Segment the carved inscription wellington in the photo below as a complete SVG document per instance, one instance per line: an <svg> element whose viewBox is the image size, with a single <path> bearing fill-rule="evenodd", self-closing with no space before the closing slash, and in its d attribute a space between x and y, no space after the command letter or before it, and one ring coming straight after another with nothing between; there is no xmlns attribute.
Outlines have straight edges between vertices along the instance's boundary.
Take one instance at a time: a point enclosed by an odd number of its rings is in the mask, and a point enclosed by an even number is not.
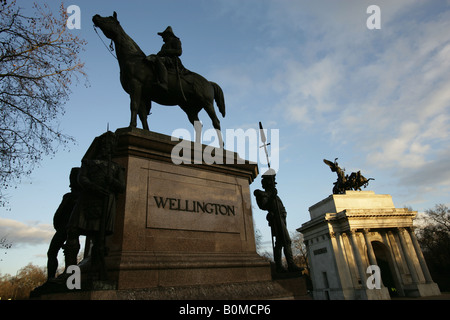
<svg viewBox="0 0 450 320"><path fill-rule="evenodd" d="M170 210L183 211L188 212L205 213L226 216L235 216L235 207L233 206L215 203L204 202L192 200L185 200L174 198L167 198L159 196L153 196L153 197L158 208Z"/></svg>

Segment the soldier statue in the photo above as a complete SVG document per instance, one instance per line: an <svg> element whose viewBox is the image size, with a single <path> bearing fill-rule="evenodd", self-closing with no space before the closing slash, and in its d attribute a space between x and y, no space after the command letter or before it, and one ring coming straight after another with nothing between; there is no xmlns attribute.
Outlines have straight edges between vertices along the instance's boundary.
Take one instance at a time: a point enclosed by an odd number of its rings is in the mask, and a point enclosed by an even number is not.
<svg viewBox="0 0 450 320"><path fill-rule="evenodd" d="M76 264L76 258L80 248L79 239L79 235L84 235L92 239L93 244L91 255L91 267L97 271L99 276L99 280L106 280L106 270L104 260L107 250L105 246L105 237L113 233L116 208L116 198L119 193L123 193L125 189L125 177L124 168L111 160L112 154L114 150L116 137L114 133L109 131L94 140L93 144L83 159L78 179L82 192L69 221L68 236L65 252L66 260L66 264Z"/></svg>
<svg viewBox="0 0 450 320"><path fill-rule="evenodd" d="M275 173L273 169L269 169L262 177L261 183L264 191L258 189L254 191L258 207L262 210L268 211L266 218L271 229L272 235L272 242L275 236L275 245L273 245L273 251L276 270L279 273L286 272L282 262L282 252L283 250L287 263L289 272L296 272L302 270L294 262L291 246L291 240L286 225L286 219L287 213L283 204L277 193L275 178Z"/></svg>
<svg viewBox="0 0 450 320"><path fill-rule="evenodd" d="M60 249L63 248L67 238L67 227L69 219L79 197L80 189L77 178L80 168L75 167L71 170L69 178L70 182L69 186L71 190L70 192L65 194L59 206L54 215L53 224L56 231L50 243L47 254L48 258L47 266L48 280L52 280L55 279L58 266L58 261L57 256ZM65 266L67 269L68 265Z"/></svg>

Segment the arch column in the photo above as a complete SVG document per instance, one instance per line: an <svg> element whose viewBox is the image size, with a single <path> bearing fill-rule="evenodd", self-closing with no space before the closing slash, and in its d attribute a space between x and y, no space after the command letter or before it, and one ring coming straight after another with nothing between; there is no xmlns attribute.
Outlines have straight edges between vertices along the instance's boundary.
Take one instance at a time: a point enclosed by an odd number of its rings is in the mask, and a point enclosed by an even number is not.
<svg viewBox="0 0 450 320"><path fill-rule="evenodd" d="M357 245L356 232L355 230L351 230L346 233L350 235L349 238L353 253L354 256L356 261L358 272L360 276L361 282L361 286L363 286L364 287L366 279L366 274L364 269L363 262L361 256L360 251Z"/></svg>
<svg viewBox="0 0 450 320"><path fill-rule="evenodd" d="M404 228L397 228L397 231L400 241L401 248L405 257L407 265L408 268L412 278L414 284L418 284L419 282L417 274L415 269L414 264L410 256L408 248L406 241L404 237Z"/></svg>
<svg viewBox="0 0 450 320"><path fill-rule="evenodd" d="M414 232L414 227L409 227L411 228L407 228L407 230L411 239L417 256L425 278L427 284L428 283L433 283L433 281L421 249L416 236Z"/></svg>
<svg viewBox="0 0 450 320"><path fill-rule="evenodd" d="M397 241L395 239L394 235L390 229L389 230L385 230L381 232L383 243L386 247L393 266L394 280L397 290L401 296L405 296L403 280L402 282L401 278L401 274L399 268L399 261L396 261L396 255L394 250L398 249Z"/></svg>
<svg viewBox="0 0 450 320"><path fill-rule="evenodd" d="M330 232L330 237L336 248L337 253L336 257L338 268L338 272L340 276L340 282L343 289L348 288L353 286L349 265L347 261L345 249L345 244L341 242L343 241L341 232Z"/></svg>
<svg viewBox="0 0 450 320"><path fill-rule="evenodd" d="M377 262L371 242L369 236L369 230L370 229L367 228L363 229L363 233L367 248L369 261L371 265L377 265Z"/></svg>

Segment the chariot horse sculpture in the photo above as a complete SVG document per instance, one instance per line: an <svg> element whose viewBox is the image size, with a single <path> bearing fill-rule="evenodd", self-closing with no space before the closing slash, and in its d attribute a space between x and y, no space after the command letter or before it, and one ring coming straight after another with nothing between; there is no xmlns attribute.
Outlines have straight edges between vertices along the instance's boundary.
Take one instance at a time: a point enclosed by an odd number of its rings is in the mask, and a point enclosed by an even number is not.
<svg viewBox="0 0 450 320"><path fill-rule="evenodd" d="M196 142L200 142L201 128L198 113L203 109L207 112L217 133L220 147L223 147L223 138L221 132L220 123L214 108L214 100L221 114L225 118L225 104L223 92L219 85L206 79L200 75L187 70L181 74L178 69L172 70L167 70L167 89L157 85L158 81L158 75L156 69L146 55L129 35L122 28L117 18L118 13L114 12L113 16L107 17L96 15L92 19L95 27L100 28L105 36L114 42L118 62L120 69L120 81L123 88L130 96L130 106L131 114L130 127L136 127L138 115L144 130L150 130L146 119L150 113L152 101L165 106L179 106L187 115L189 120L194 126L196 134Z"/></svg>
<svg viewBox="0 0 450 320"><path fill-rule="evenodd" d="M367 188L370 180L376 180L372 178L366 178L362 175L360 171L351 173L350 176L345 174L345 169L339 167L337 160L339 158L335 158L334 162L323 158L323 162L328 166L329 166L332 172L336 172L337 176L337 180L334 184L333 190L333 194L344 194L346 190L361 191L361 187Z"/></svg>

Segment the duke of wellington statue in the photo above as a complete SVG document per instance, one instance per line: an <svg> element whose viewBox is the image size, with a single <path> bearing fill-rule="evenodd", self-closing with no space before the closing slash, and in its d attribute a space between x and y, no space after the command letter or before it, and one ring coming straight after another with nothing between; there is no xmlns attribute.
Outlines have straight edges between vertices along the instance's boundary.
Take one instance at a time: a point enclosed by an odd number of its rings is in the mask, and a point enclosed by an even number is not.
<svg viewBox="0 0 450 320"><path fill-rule="evenodd" d="M163 38L164 44L157 54L146 55L126 32L115 11L111 17L93 16L92 21L113 43L120 69L120 83L130 98L130 125L96 137L81 161L80 171L77 179L82 189L70 215L65 244L66 263L80 270L80 288L66 288L68 273L58 284L35 292L33 297L37 299L124 300L159 300L290 299L298 296L307 297L306 287L287 288L278 281L293 279L273 279L269 262L257 253L256 248L250 187L259 173L257 163L242 159L236 151L225 152L219 119L216 114L214 102L221 115L225 117L225 101L223 92L219 85L184 67L179 58L182 52L181 43L170 26L157 34ZM289 234L286 229L286 212L276 192L274 175L263 177L263 191L258 190L257 197L259 206L269 211L268 217L276 243L274 249L278 270L282 271L281 252L284 248L289 271L299 270L293 263ZM149 130L147 120L153 102L166 107L178 105L195 127L195 141L183 140ZM201 110L205 110L216 130L219 148L202 145L198 114ZM202 151L209 147L217 159L217 163L200 162L192 164L192 156L198 147ZM85 257L77 264L76 258L80 249L79 236L86 236ZM182 153L173 152L182 142L184 147ZM172 121L168 117L166 126L170 127ZM137 127L138 116L143 129Z"/></svg>

